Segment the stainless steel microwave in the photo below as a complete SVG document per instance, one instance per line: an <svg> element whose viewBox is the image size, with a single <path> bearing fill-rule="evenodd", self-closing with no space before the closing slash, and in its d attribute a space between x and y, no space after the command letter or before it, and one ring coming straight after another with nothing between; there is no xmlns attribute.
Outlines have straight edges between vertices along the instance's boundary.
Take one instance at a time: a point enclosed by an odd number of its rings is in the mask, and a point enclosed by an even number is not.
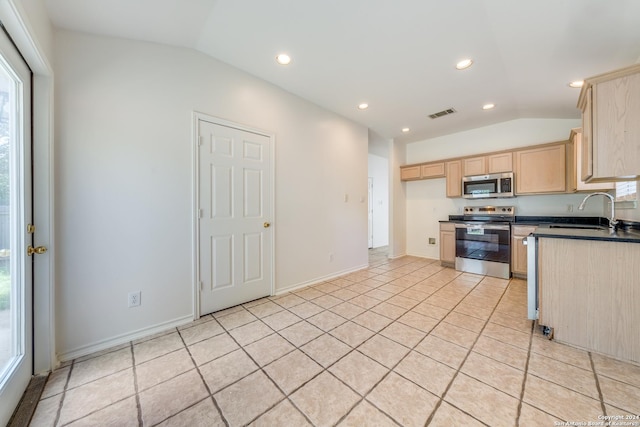
<svg viewBox="0 0 640 427"><path fill-rule="evenodd" d="M462 193L464 198L491 198L514 197L514 174L511 172L505 173L470 176L464 176L462 183Z"/></svg>

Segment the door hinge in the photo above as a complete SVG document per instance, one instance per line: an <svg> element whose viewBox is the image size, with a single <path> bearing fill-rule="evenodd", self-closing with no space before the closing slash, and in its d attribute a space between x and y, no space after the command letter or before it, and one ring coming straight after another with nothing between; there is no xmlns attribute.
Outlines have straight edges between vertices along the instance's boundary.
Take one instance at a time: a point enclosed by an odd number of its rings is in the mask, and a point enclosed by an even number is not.
<svg viewBox="0 0 640 427"><path fill-rule="evenodd" d="M34 234L36 230L36 229L35 225L31 224L28 224L27 227L27 233L30 234Z"/></svg>
<svg viewBox="0 0 640 427"><path fill-rule="evenodd" d="M203 218L203 209L199 209L198 212L198 216L199 218Z"/></svg>
<svg viewBox="0 0 640 427"><path fill-rule="evenodd" d="M204 289L204 284L201 280L200 282L200 290L203 291Z"/></svg>
<svg viewBox="0 0 640 427"><path fill-rule="evenodd" d="M201 146L203 145L203 136L199 136L198 139L198 145Z"/></svg>

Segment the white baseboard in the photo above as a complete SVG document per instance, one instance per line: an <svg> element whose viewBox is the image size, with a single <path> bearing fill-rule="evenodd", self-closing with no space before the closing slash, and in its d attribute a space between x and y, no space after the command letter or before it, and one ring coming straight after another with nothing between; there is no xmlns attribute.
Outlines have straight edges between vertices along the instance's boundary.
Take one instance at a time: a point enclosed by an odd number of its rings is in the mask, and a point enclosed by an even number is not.
<svg viewBox="0 0 640 427"><path fill-rule="evenodd" d="M293 291L323 282L327 281L358 271L365 269L369 267L368 263L361 266L355 268L342 271L337 273L333 273L329 275L317 278L307 281L288 286L287 287L276 290L275 295L280 295L289 292Z"/></svg>
<svg viewBox="0 0 640 427"><path fill-rule="evenodd" d="M431 260L435 260L439 261L439 257L437 258L432 257L430 254L422 253L417 253L409 252L404 255L405 256L410 256L414 257L427 259Z"/></svg>
<svg viewBox="0 0 640 427"><path fill-rule="evenodd" d="M186 324L193 321L193 315L190 315L182 317L127 333L86 345L58 354L58 362L62 362L71 360L113 347L170 329Z"/></svg>
<svg viewBox="0 0 640 427"><path fill-rule="evenodd" d="M395 259L400 258L407 255L407 254L405 251L404 253L398 254L388 254L388 258L391 259Z"/></svg>

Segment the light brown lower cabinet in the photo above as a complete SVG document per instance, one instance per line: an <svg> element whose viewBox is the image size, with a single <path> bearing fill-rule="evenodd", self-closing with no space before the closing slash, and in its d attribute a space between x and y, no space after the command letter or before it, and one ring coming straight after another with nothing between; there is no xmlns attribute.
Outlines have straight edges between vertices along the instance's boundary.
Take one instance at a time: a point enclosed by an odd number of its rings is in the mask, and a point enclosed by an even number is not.
<svg viewBox="0 0 640 427"><path fill-rule="evenodd" d="M538 238L539 318L539 324L553 328L553 337L558 341L623 360L640 364L640 334L637 329L640 324L640 312L638 305L640 298L640 243L552 238Z"/></svg>
<svg viewBox="0 0 640 427"><path fill-rule="evenodd" d="M455 223L440 223L440 257L441 265L448 266L453 266L455 263L455 252L456 248L455 237Z"/></svg>
<svg viewBox="0 0 640 427"><path fill-rule="evenodd" d="M529 234L533 232L537 227L528 225L527 226L519 225L512 226L511 249L511 270L514 277L525 278L527 277L528 268L527 263L527 247L523 243Z"/></svg>

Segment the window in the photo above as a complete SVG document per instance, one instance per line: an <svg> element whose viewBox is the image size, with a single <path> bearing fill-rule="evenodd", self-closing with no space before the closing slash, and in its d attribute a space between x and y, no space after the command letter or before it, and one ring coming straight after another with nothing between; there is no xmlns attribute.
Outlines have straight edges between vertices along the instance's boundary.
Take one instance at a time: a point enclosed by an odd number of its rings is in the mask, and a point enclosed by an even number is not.
<svg viewBox="0 0 640 427"><path fill-rule="evenodd" d="M616 207L621 208L635 208L637 203L637 181L628 181L626 182L616 182Z"/></svg>

